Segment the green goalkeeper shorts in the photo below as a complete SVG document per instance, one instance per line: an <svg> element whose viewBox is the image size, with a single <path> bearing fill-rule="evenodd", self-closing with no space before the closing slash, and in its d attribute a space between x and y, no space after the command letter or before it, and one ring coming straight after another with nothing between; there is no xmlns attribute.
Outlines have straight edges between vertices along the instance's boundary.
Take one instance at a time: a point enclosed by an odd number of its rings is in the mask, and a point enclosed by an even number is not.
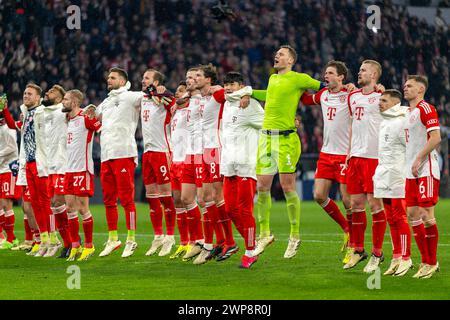
<svg viewBox="0 0 450 320"><path fill-rule="evenodd" d="M278 173L294 173L301 154L301 143L298 135L295 131L287 135L279 134L275 134L269 135L263 130L259 137L258 154L256 169L257 175L272 175Z"/></svg>

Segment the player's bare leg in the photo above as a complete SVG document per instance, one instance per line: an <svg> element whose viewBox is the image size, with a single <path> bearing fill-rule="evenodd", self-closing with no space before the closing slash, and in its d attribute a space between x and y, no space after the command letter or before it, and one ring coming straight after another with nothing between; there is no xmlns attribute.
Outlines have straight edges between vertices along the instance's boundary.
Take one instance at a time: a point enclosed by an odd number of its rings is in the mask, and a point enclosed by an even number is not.
<svg viewBox="0 0 450 320"><path fill-rule="evenodd" d="M301 211L300 200L297 193L296 186L296 175L295 171L294 173L280 173L280 183L283 190L285 196L288 215L290 223L290 235L288 245L284 255L285 258L291 258L296 255L301 242L299 233L300 225L300 213Z"/></svg>
<svg viewBox="0 0 450 320"><path fill-rule="evenodd" d="M270 211L272 204L271 194L270 193L274 175L257 175L257 192L258 194L256 206L256 212L260 226L259 239L256 246L254 253L255 256L261 254L265 249L269 245L274 241L274 237L271 233L270 228Z"/></svg>
<svg viewBox="0 0 450 320"><path fill-rule="evenodd" d="M341 252L345 250L347 246L349 237L349 228L347 220L345 219L336 203L331 199L330 200L329 195L333 182L332 180L319 178L315 179L314 186L314 199L334 221L340 226L344 233L344 243L341 249Z"/></svg>
<svg viewBox="0 0 450 320"><path fill-rule="evenodd" d="M163 240L161 249L158 256L165 256L169 254L175 244L174 231L175 228L176 212L174 201L172 197L172 191L170 182L165 184L158 185L158 191L160 198L159 198L164 208L164 213L166 225L166 235Z"/></svg>

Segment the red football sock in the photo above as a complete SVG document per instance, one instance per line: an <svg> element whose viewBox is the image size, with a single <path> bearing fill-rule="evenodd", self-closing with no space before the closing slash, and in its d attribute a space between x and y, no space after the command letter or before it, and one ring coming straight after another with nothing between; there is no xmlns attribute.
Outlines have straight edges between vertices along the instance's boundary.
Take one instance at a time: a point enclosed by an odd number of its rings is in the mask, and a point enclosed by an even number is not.
<svg viewBox="0 0 450 320"><path fill-rule="evenodd" d="M382 248L386 229L386 216L384 210L379 211L379 212L372 214L372 240L373 246L372 253L376 256L381 256L382 252Z"/></svg>
<svg viewBox="0 0 450 320"><path fill-rule="evenodd" d="M5 221L5 217L4 215L5 213L3 209L1 209L0 212L0 233L2 237L3 235L3 229Z"/></svg>
<svg viewBox="0 0 450 320"><path fill-rule="evenodd" d="M79 225L78 212L74 211L76 212L69 212L68 215L68 224L69 226L70 234L72 241L72 248L76 248L80 246L80 242L75 240L75 239L79 239Z"/></svg>
<svg viewBox="0 0 450 320"><path fill-rule="evenodd" d="M127 230L136 230L136 214L135 210L129 210L129 208L125 208L125 213Z"/></svg>
<svg viewBox="0 0 450 320"><path fill-rule="evenodd" d="M189 226L189 230L190 234L192 229L192 237L190 237L190 240L196 241L200 241L204 240L201 218L201 213L199 208L197 204L196 203L187 207L187 214Z"/></svg>
<svg viewBox="0 0 450 320"><path fill-rule="evenodd" d="M83 217L83 229L85 237L85 242L84 247L88 248L92 248L93 244L93 218L90 212L87 212Z"/></svg>
<svg viewBox="0 0 450 320"><path fill-rule="evenodd" d="M16 238L14 232L15 216L13 210L10 210L5 212L5 218L4 229L6 233L8 242L12 242Z"/></svg>
<svg viewBox="0 0 450 320"><path fill-rule="evenodd" d="M254 197L256 190L256 182L254 179L242 177L238 177L238 211L239 213L237 217L238 219L238 224L236 226L239 232L242 234L245 241L246 250L253 250L256 245L256 223L253 214L254 201ZM238 225L239 225L242 231L239 230Z"/></svg>
<svg viewBox="0 0 450 320"><path fill-rule="evenodd" d="M401 257L402 255L402 242L401 242L399 226L397 224L393 224L391 225L390 226L390 232L392 245L393 251L393 258L396 259Z"/></svg>
<svg viewBox="0 0 450 320"><path fill-rule="evenodd" d="M62 238L64 243L64 248L68 248L72 242L69 229L68 230L68 225L67 210L65 205L64 205L57 208L52 208L52 210L54 214L56 225L56 227Z"/></svg>
<svg viewBox="0 0 450 320"><path fill-rule="evenodd" d="M367 219L365 211L364 210L362 211L353 211L352 214L352 228L354 244L354 247L356 251L361 252L364 250L364 237L367 224Z"/></svg>
<svg viewBox="0 0 450 320"><path fill-rule="evenodd" d="M410 258L411 254L411 232L410 227L407 221L405 220L401 220L403 221L398 222L399 228L398 226L399 231L399 235L401 243L401 249L402 259L407 260Z"/></svg>
<svg viewBox="0 0 450 320"><path fill-rule="evenodd" d="M205 209L208 213L208 216L215 234L216 236L216 242L217 244L225 242L225 238L222 226L220 222L220 219L217 206L214 202L209 202L205 204ZM206 235L206 229L205 231L205 237Z"/></svg>
<svg viewBox="0 0 450 320"><path fill-rule="evenodd" d="M430 265L436 265L437 263L437 257L438 235L438 229L436 224L432 224L434 225L425 228L426 237L425 235L425 237L428 249L428 262L426 262Z"/></svg>
<svg viewBox="0 0 450 320"><path fill-rule="evenodd" d="M415 240L419 250L421 254L421 257L422 263L428 263L428 246L427 242L425 238L426 233L425 230L422 220L416 220L418 221L413 221L411 222Z"/></svg>
<svg viewBox="0 0 450 320"><path fill-rule="evenodd" d="M32 241L33 239L33 233L29 225L27 216L25 214L24 217L24 222L25 236L25 240L28 241Z"/></svg>
<svg viewBox="0 0 450 320"><path fill-rule="evenodd" d="M174 235L176 212L173 199L171 196L164 196L166 197L161 197L159 198L164 207L164 213L166 225L166 234L169 235Z"/></svg>
<svg viewBox="0 0 450 320"><path fill-rule="evenodd" d="M203 229L205 240L205 244L213 244L214 236L214 229L212 223L210 219L210 214L209 209L211 208L205 208L205 212L203 214Z"/></svg>
<svg viewBox="0 0 450 320"><path fill-rule="evenodd" d="M157 198L147 198L148 204L149 202L150 212L150 217L152 224L154 232L154 235L157 236L163 235L163 216L161 204L159 199Z"/></svg>
<svg viewBox="0 0 450 320"><path fill-rule="evenodd" d="M177 224L180 236L180 244L183 245L187 245L189 242L189 234L187 222L187 212L185 208L176 208L176 216Z"/></svg>
<svg viewBox="0 0 450 320"><path fill-rule="evenodd" d="M225 242L227 246L235 246L236 244L233 235L232 223L225 209L225 205L224 201L221 201L221 202L217 204L217 210L219 219L219 223L222 227L224 232L225 238Z"/></svg>
<svg viewBox="0 0 450 320"><path fill-rule="evenodd" d="M338 223L341 228L345 233L349 232L349 227L348 223L340 211L338 206L337 205L332 199L328 198L324 203L320 204L321 206L336 223Z"/></svg>

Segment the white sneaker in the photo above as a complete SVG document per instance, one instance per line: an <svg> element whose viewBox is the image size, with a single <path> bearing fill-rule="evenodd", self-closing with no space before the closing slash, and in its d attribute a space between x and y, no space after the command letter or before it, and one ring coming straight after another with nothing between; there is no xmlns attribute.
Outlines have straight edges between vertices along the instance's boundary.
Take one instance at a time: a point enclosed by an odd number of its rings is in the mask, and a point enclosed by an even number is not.
<svg viewBox="0 0 450 320"><path fill-rule="evenodd" d="M427 269L427 264L425 263L421 263L418 270L412 277L415 278L420 278L422 276L423 272L423 271Z"/></svg>
<svg viewBox="0 0 450 320"><path fill-rule="evenodd" d="M437 272L439 272L440 268L439 269L439 264L437 261L436 265L429 265L428 263L422 272L422 275L419 277L422 279L426 279L430 278Z"/></svg>
<svg viewBox="0 0 450 320"><path fill-rule="evenodd" d="M284 258L292 258L296 255L301 242L301 240L300 239L290 238L288 244L288 246L284 254Z"/></svg>
<svg viewBox="0 0 450 320"><path fill-rule="evenodd" d="M33 241L31 240L24 240L19 246L11 248L11 250L16 251L27 251L31 250L33 245ZM0 240L0 244L1 246L1 242Z"/></svg>
<svg viewBox="0 0 450 320"><path fill-rule="evenodd" d="M411 259L405 260L402 259L394 275L395 276L404 276L412 267L413 269L413 263Z"/></svg>
<svg viewBox="0 0 450 320"><path fill-rule="evenodd" d="M105 243L105 247L104 250L98 255L101 257L107 256L111 254L114 250L118 249L121 245L121 241L119 240L113 241L115 240L109 240Z"/></svg>
<svg viewBox="0 0 450 320"><path fill-rule="evenodd" d="M58 242L54 244L50 244L44 256L42 257L53 257L58 251L61 247L62 246L60 242Z"/></svg>
<svg viewBox="0 0 450 320"><path fill-rule="evenodd" d="M394 258L392 259L389 267L383 274L384 275L394 275L396 272L402 260L401 256L400 258Z"/></svg>
<svg viewBox="0 0 450 320"><path fill-rule="evenodd" d="M267 246L274 242L274 240L275 240L273 235L269 235L271 236L261 238L257 241L256 248L255 248L253 256L255 256L259 255L264 251Z"/></svg>
<svg viewBox="0 0 450 320"><path fill-rule="evenodd" d="M166 235L166 236L162 242L163 242L162 247L158 255L161 256L165 256L169 254L175 244L175 240L173 235L171 236Z"/></svg>
<svg viewBox="0 0 450 320"><path fill-rule="evenodd" d="M374 256L376 255L372 254L367 264L364 268L363 271L366 273L371 273L378 269L380 264L384 261L384 257L383 253L380 257Z"/></svg>
<svg viewBox="0 0 450 320"><path fill-rule="evenodd" d="M125 248L121 256L123 258L130 257L134 252L137 247L137 243L134 241L127 240L126 243Z"/></svg>
<svg viewBox="0 0 450 320"><path fill-rule="evenodd" d="M51 244L47 243L41 242L38 252L33 256L36 257L43 257L46 253L50 245Z"/></svg>
<svg viewBox="0 0 450 320"><path fill-rule="evenodd" d="M163 244L164 239L165 239L163 235L159 235L161 236L155 236L154 240L152 242L150 249L146 252L145 256L150 256L156 253L157 251Z"/></svg>
<svg viewBox="0 0 450 320"><path fill-rule="evenodd" d="M352 268L357 265L360 261L362 261L366 259L368 255L367 254L365 251L359 253L359 252L354 251L351 255L349 261L343 267L343 269L348 269Z"/></svg>
<svg viewBox="0 0 450 320"><path fill-rule="evenodd" d="M192 263L197 265L206 263L208 260L206 259L209 255L212 250L210 250L203 248L199 255L196 258Z"/></svg>

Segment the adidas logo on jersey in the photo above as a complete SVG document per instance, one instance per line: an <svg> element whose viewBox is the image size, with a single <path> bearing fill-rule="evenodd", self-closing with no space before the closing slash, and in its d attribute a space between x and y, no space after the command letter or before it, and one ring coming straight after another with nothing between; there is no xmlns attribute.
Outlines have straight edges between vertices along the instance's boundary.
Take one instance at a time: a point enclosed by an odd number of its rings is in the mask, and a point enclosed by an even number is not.
<svg viewBox="0 0 450 320"><path fill-rule="evenodd" d="M85 191L85 188L83 187L79 190L84 191Z"/></svg>
<svg viewBox="0 0 450 320"><path fill-rule="evenodd" d="M126 173L127 172L125 168L124 167L121 171L121 173Z"/></svg>
<svg viewBox="0 0 450 320"><path fill-rule="evenodd" d="M164 180L166 181L170 179L166 176Z"/></svg>

